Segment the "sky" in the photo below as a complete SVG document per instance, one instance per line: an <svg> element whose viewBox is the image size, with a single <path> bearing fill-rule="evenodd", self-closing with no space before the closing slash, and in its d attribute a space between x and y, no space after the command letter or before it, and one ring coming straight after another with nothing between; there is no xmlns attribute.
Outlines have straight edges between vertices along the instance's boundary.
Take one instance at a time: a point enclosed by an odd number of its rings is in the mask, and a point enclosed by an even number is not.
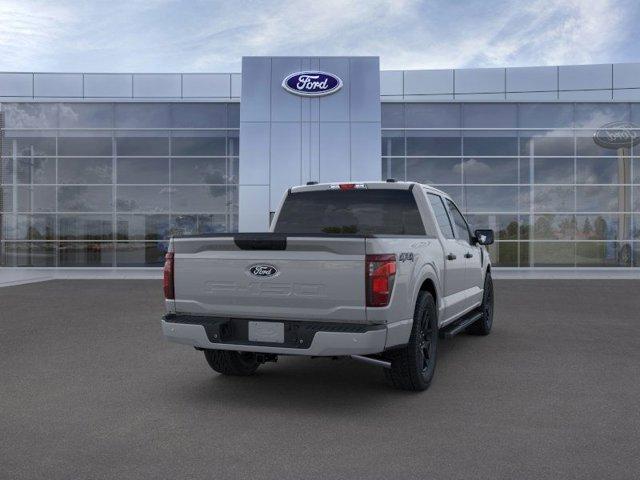
<svg viewBox="0 0 640 480"><path fill-rule="evenodd" d="M131 72L240 72L242 55L377 55L384 70L635 62L640 61L640 2L636 0L549 0L503 1L326 0L246 1L242 0L176 1L164 0L56 1L0 0L0 71Z"/></svg>

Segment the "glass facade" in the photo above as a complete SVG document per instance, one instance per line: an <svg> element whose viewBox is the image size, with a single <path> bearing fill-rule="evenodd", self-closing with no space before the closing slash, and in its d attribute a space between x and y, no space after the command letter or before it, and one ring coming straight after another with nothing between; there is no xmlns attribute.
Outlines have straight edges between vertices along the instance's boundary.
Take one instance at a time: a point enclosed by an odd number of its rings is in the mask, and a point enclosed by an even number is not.
<svg viewBox="0 0 640 480"><path fill-rule="evenodd" d="M25 102L0 104L4 122L0 171L0 266L37 267L117 267L161 265L171 234L237 231L238 219L239 103L138 102L70 103ZM609 149L594 141L595 131L612 122L640 123L640 103L382 103L382 177L430 183L450 194L475 228L494 228L497 241L490 249L497 267L640 267L640 145L624 144Z"/></svg>
<svg viewBox="0 0 640 480"><path fill-rule="evenodd" d="M382 178L413 180L433 185L451 195L475 228L493 228L496 232L496 243L489 248L495 265L505 267L640 267L640 148L630 139L614 148L600 146L594 139L595 132L611 122L640 123L640 103L382 103Z"/></svg>
<svg viewBox="0 0 640 480"><path fill-rule="evenodd" d="M99 267L158 266L162 264L168 237L175 233L205 233L237 230L238 189L239 104L235 103L3 103L1 107L5 125L2 141L2 160L0 171L0 265L24 267Z"/></svg>

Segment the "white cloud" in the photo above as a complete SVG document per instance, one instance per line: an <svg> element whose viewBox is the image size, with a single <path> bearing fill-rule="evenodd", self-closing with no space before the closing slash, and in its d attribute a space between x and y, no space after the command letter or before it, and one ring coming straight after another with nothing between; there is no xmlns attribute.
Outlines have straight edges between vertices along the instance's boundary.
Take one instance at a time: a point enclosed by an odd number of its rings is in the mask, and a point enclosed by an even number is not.
<svg viewBox="0 0 640 480"><path fill-rule="evenodd" d="M242 55L379 55L384 69L566 64L636 60L638 4L631 0L567 1L533 0L518 2L477 0L468 2L401 0L290 0L286 2L258 1L177 2L168 0L93 2L36 2L4 0L0 7L0 70L149 71L239 71Z"/></svg>

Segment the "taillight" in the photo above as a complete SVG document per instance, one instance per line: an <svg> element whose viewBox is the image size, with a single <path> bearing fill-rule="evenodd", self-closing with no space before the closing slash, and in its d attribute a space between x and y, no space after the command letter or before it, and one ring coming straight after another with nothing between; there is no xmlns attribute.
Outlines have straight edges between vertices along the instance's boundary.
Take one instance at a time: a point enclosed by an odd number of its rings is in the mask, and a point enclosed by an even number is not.
<svg viewBox="0 0 640 480"><path fill-rule="evenodd" d="M164 297L171 300L175 299L174 282L174 252L167 252L165 256L165 261L163 271L163 281Z"/></svg>
<svg viewBox="0 0 640 480"><path fill-rule="evenodd" d="M366 255L366 259L365 263L366 267L367 306L372 307L383 307L388 305L392 294L396 271L396 256L393 254L375 254L373 255Z"/></svg>

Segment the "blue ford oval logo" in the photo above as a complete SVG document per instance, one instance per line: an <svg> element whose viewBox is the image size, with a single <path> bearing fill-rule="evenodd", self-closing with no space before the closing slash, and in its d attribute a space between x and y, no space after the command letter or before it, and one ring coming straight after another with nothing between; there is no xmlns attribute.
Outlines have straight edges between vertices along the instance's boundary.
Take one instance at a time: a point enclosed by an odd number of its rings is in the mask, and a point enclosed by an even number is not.
<svg viewBox="0 0 640 480"><path fill-rule="evenodd" d="M284 89L291 93L302 96L307 96L311 97L328 95L337 91L342 87L343 83L340 78L330 73L318 71L305 71L294 73L286 77L283 81L282 85Z"/></svg>
<svg viewBox="0 0 640 480"><path fill-rule="evenodd" d="M278 274L279 270L275 266L267 264L259 264L255 265L252 265L249 269L250 274L257 277L272 277Z"/></svg>

